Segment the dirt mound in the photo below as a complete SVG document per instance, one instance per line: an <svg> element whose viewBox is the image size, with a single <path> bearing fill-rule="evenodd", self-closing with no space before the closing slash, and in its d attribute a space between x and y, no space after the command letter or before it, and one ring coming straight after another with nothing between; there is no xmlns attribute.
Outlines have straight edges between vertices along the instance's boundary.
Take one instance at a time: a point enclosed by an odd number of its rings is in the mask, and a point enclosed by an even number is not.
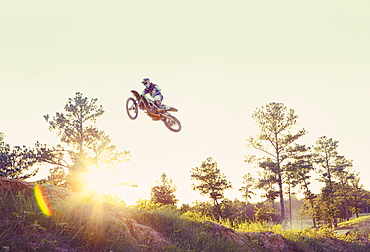
<svg viewBox="0 0 370 252"><path fill-rule="evenodd" d="M75 239L79 234L81 239L89 238L90 235L95 235L97 240L101 237L108 237L110 229L117 230L132 247L146 247L150 251L159 251L170 242L163 235L155 230L154 228L140 223L134 219L121 214L117 214L117 209L107 204L100 205L85 199L82 196L65 189L46 184L42 188L54 213L45 223L47 224L54 223L57 225L70 225L77 221L81 221L80 225L74 225L82 230L75 231ZM2 201L0 205L0 229L8 230L3 237L0 237L0 252L2 247L11 249L9 251L33 251L45 246L45 241L51 251L56 251L63 250L68 247L67 251L81 251L73 249L74 246L84 246L77 242L77 245L68 245L68 237L55 237L54 234L48 233L49 230L59 230L64 233L57 227L45 226L36 218L35 209L30 206L33 205L37 207L33 193L35 183L0 177L0 197L2 197ZM94 214L91 214L97 206L105 208L99 215L100 220L92 224ZM105 233L99 233L99 225L104 226ZM64 244L59 243L54 243L53 240L63 241ZM29 240L23 238L28 236ZM69 230L75 227L68 227ZM16 195L24 195L19 197Z"/></svg>
<svg viewBox="0 0 370 252"><path fill-rule="evenodd" d="M51 216L44 216L35 202L33 193L34 183L0 177L0 251L32 251L159 251L268 251L272 252L315 251L319 248L323 251L368 251L368 228L356 232L357 236L353 236L364 250L353 250L353 244L333 237L319 237L315 240L311 237L305 237L298 241L288 240L280 235L272 232L238 232L233 229L208 221L193 221L172 210L168 212L145 211L120 205L98 202L68 190L50 185L42 185L42 189L53 211Z"/></svg>
<svg viewBox="0 0 370 252"><path fill-rule="evenodd" d="M29 195L32 191L33 186L34 188L34 183L27 182L13 179L8 178L0 177L0 196L5 194L9 192L17 194L19 192L21 192L22 194Z"/></svg>
<svg viewBox="0 0 370 252"><path fill-rule="evenodd" d="M233 229L211 222L207 221L206 224L216 237L222 237L231 240L240 245L246 246L252 251L254 251L253 244L251 247L250 241L255 240L257 244L261 244L263 248L267 251L276 251L293 252L293 249L286 241L281 235L276 234L272 232L237 232Z"/></svg>
<svg viewBox="0 0 370 252"><path fill-rule="evenodd" d="M164 248L172 246L173 242L167 234L163 234L159 231L153 225L141 220L137 216L128 214L109 204L103 206L99 206L103 211L98 218L102 220L103 224L97 222L97 225L108 225L104 230L108 233L110 229L114 229L122 235L128 243L132 244L135 248L147 248L147 251L165 251ZM93 214L93 212L97 205L91 201L81 198L81 196L68 190L45 184L42 187L48 200L50 205L54 211L52 218L57 224L68 223L75 221L84 221L89 224L81 224L81 229L90 224ZM207 221L199 225L205 225L204 230L216 239L227 240L241 247L248 248L252 251L254 251L253 245L248 242L252 239L267 251L293 251L281 236L270 232L256 233L249 233L237 232L234 230L212 222ZM32 201L33 194L34 183L5 178L0 178L0 196L7 193L28 195ZM49 237L46 230L40 228L34 235L41 234L46 237ZM85 231L89 235L98 232L92 229L92 224L90 230ZM25 229L21 232L26 232L30 223L24 223ZM35 248L36 241L29 241L30 246ZM106 237L107 234L99 234L100 237ZM68 238L57 238L66 241ZM11 214L3 215L3 217L7 216L11 216ZM54 249L59 248L55 244ZM32 227L32 220L30 222ZM39 225L37 221L35 223Z"/></svg>

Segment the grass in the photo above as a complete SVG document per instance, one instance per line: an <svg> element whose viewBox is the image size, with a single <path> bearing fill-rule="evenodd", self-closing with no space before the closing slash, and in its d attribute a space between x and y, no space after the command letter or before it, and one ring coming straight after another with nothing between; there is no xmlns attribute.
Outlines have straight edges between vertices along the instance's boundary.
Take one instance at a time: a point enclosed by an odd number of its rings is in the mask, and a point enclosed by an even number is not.
<svg viewBox="0 0 370 252"><path fill-rule="evenodd" d="M104 251L110 246L118 251L133 251L135 247L129 239L124 227L115 221L104 208L109 207L109 205L82 202L75 199L68 200L62 204L54 205L54 211L51 217L46 216L42 214L34 199L33 195L26 196L20 193L16 194L9 192L1 196L0 206L1 216L0 251L53 251L59 249L63 249L67 251Z"/></svg>
<svg viewBox="0 0 370 252"><path fill-rule="evenodd" d="M370 218L362 218L349 223L355 223L364 226L365 221L369 221L366 225L365 223L366 228L361 230L360 234L366 234L366 239L362 242L358 239L360 236L356 234L344 235L337 234L333 228L323 227L316 229L288 230L283 229L281 225L274 225L264 222L243 223L234 228L237 230L244 232L272 232L280 235L285 238L287 242L294 248L294 251L310 251L314 252L319 251L347 251L366 252L370 251L369 236L369 231ZM223 223L224 225L228 225L227 223Z"/></svg>
<svg viewBox="0 0 370 252"><path fill-rule="evenodd" d="M363 216L352 220L346 221L338 224L338 227L345 228L351 228L365 226L370 226L370 216Z"/></svg>
<svg viewBox="0 0 370 252"><path fill-rule="evenodd" d="M181 214L172 208L164 207L157 207L150 209L140 209L126 206L118 202L109 204L101 201L94 201L90 198L77 196L58 188L50 187L44 187L54 212L50 217L42 214L36 203L32 193L26 195L9 191L2 192L0 196L0 251L97 251L101 252L108 251L166 251L181 252L208 251L252 251L256 252L269 251L275 251L266 246L266 236L271 244L283 241L293 251L369 251L368 238L370 217L357 219L342 225L352 226L352 232L348 235L338 235L330 228L295 230L284 230L281 225L271 225L265 222L233 223L226 221L216 221L190 212ZM157 246L159 237L166 242ZM148 229L152 234L141 233Z"/></svg>

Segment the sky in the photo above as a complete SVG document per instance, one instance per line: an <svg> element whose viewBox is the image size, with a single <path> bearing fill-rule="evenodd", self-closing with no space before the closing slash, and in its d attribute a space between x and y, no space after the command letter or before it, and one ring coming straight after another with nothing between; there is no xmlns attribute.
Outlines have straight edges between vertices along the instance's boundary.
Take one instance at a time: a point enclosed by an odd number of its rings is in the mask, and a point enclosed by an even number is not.
<svg viewBox="0 0 370 252"><path fill-rule="evenodd" d="M62 112L67 101L78 92L89 98L96 98L106 111L98 120L98 127L106 132L120 151L131 151L131 160L121 166L120 175L122 182L135 182L139 187L130 189L124 197L130 203L139 198L149 198L150 189L164 172L177 187L176 196L183 203L190 203L196 199L206 199L191 189L190 170L198 166L208 157L213 157L234 188L224 193L229 199L241 198L242 176L247 173L255 174L259 169L244 163L244 157L251 152L245 139L258 133L258 128L250 118L255 109L271 102L281 102L299 116L297 130L304 128L309 132L300 141L310 146L322 135L339 141L339 153L352 160L354 170L359 172L366 189L370 190L368 157L370 138L369 124L370 94L370 19L368 13L370 3L366 1L302 1L196 0L54 1L39 0L21 1L0 0L0 129L6 136L5 141L12 145L34 146L36 141L52 145L59 143L55 133L50 131L42 115ZM130 90L143 90L141 79L148 77L162 88L165 103L180 110L174 114L181 122L183 127L180 133L169 132L162 122L154 122L141 111L136 121L130 120L125 111L125 100L131 96Z"/></svg>

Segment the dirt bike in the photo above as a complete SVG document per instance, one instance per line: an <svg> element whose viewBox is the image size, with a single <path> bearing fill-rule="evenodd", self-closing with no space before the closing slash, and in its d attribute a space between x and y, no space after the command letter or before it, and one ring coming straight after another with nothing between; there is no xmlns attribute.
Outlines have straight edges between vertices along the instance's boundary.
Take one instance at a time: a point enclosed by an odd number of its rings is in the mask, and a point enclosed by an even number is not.
<svg viewBox="0 0 370 252"><path fill-rule="evenodd" d="M174 132L179 132L182 127L180 121L175 117L170 114L169 111L174 112L179 111L175 108L162 104L161 108L158 107L153 100L149 99L146 95L142 94L132 89L131 91L135 97L129 97L126 102L126 110L128 115L131 120L135 120L138 116L139 108L145 112L152 120L157 121L163 121L166 127L170 130Z"/></svg>

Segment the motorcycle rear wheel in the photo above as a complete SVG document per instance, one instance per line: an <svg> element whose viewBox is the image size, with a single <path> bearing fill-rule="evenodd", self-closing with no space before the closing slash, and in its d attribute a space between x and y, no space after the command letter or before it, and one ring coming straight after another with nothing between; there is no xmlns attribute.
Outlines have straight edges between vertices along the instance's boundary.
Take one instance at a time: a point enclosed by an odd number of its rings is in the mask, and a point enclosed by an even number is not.
<svg viewBox="0 0 370 252"><path fill-rule="evenodd" d="M126 104L126 110L128 115L131 120L135 120L138 116L138 112L139 110L138 105L135 99L131 97L127 99Z"/></svg>
<svg viewBox="0 0 370 252"><path fill-rule="evenodd" d="M179 132L182 128L180 121L175 117L171 115L167 115L163 120L166 127L170 130L174 132Z"/></svg>

